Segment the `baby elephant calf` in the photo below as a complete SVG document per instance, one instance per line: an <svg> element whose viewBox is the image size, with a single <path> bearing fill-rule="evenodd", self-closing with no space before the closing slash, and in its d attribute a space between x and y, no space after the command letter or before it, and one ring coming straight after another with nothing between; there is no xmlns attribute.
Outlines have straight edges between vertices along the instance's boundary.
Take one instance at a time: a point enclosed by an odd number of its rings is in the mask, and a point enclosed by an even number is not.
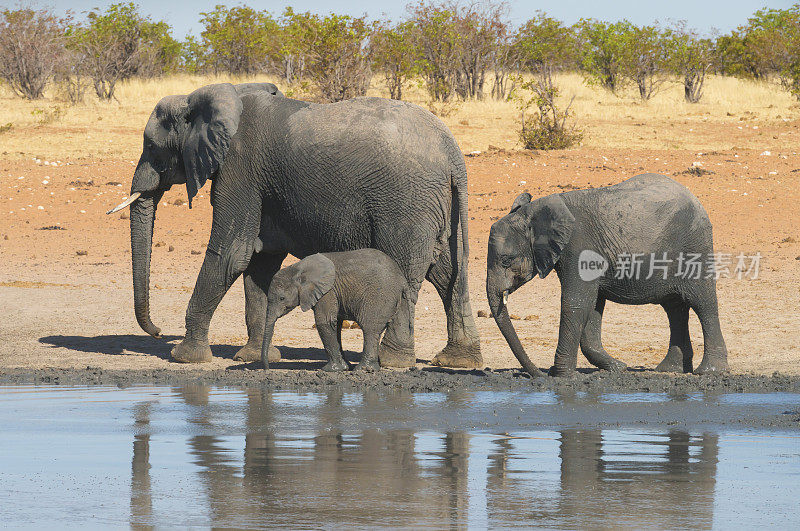
<svg viewBox="0 0 800 531"><path fill-rule="evenodd" d="M271 343L276 320L286 314L299 305L304 312L313 307L317 329L330 360L322 369L328 371L340 371L350 368L342 356L341 334L342 322L346 319L355 321L363 331L363 351L361 360L356 370L379 370L378 351L380 336L395 315L402 299L409 297L409 288L403 273L392 259L382 252L374 249L362 249L348 252L320 253L309 256L275 274L268 291L267 317L262 352L263 367L268 368L267 354Z"/></svg>

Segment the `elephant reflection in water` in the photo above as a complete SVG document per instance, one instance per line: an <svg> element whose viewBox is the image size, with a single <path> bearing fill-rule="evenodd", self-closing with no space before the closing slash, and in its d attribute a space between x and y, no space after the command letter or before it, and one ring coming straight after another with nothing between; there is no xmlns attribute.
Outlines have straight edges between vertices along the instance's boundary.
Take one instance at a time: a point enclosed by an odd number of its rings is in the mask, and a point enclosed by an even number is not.
<svg viewBox="0 0 800 531"><path fill-rule="evenodd" d="M284 434L273 418L274 412L268 403L270 394L259 397L249 396L244 474L245 493L241 499L233 502L243 508L247 505L257 505L271 524L288 526L366 524L407 526L446 521L462 522L466 515L466 437L448 433L444 438L444 454L433 468L424 467L418 458L417 438L411 430L362 430L356 435L346 435L336 428L320 429L306 451L294 430ZM338 426L346 423L341 416L347 410L342 390L329 391L317 412L319 426ZM372 409L369 404L381 401L376 393L367 391L362 395L366 411ZM408 394L393 403L413 400ZM283 443L287 437L292 439L290 446ZM462 479L453 479L454 470ZM236 521L216 523L236 525Z"/></svg>
<svg viewBox="0 0 800 531"><path fill-rule="evenodd" d="M718 458L718 437L715 433L694 436L682 431L670 431L631 445L627 440L616 441L599 430L564 429L560 433L558 445L560 464L558 485L548 485L543 477L531 478L529 473L514 467L512 462L522 451L511 436L495 440L496 450L489 457L487 496L489 522L535 522L545 525L579 527L588 522L599 528L663 526L671 528L712 527L715 481ZM509 496L508 492L517 492L516 496Z"/></svg>
<svg viewBox="0 0 800 531"><path fill-rule="evenodd" d="M311 448L305 449L295 430L283 435L280 422L288 419L275 419L276 409L270 390L247 389L246 432L243 460L239 460L225 445L227 441L209 434L221 431L213 418L214 407L209 407L209 387L187 386L176 391L188 405L197 407L189 422L199 427L187 442L206 493L209 523L218 526L301 525L359 523L382 523L389 526L432 525L449 521L455 524L466 521L469 436L459 433L443 435L443 448L434 452L433 467L420 462L417 436L410 430L364 430L357 436L348 436L335 429L323 429L313 438ZM132 473L131 527L149 526L152 512L149 470L149 436L135 435ZM345 408L342 391L331 391L317 412L320 425L336 426ZM375 393L363 393L364 405L380 400ZM412 402L411 393L404 398Z"/></svg>
<svg viewBox="0 0 800 531"><path fill-rule="evenodd" d="M133 447L130 511L130 522L132 528L152 528L152 500L150 474L150 436L149 431L150 403L146 402L134 406L134 419L135 425Z"/></svg>
<svg viewBox="0 0 800 531"><path fill-rule="evenodd" d="M713 519L714 490L718 450L718 437L715 433L694 436L682 431L670 431L663 435L666 440L648 441L643 445L653 445L652 449L640 450L642 442L633 450L625 443L618 451L613 441L604 441L601 430L566 430L561 432L561 502L559 508L560 514L577 517L579 522L590 516L601 526L632 526L644 522L676 528L695 527L711 527ZM660 459L655 459L652 450L660 450ZM694 447L699 447L699 453L691 454Z"/></svg>
<svg viewBox="0 0 800 531"><path fill-rule="evenodd" d="M219 422L230 423L230 418L214 418L216 412L230 413L209 403L209 387L185 387L178 392L189 405L197 406L189 421L197 426L188 443L208 500L208 524L232 527L270 525L281 526L346 525L423 526L461 525L468 524L470 496L485 488L485 507L475 507L489 525L539 522L546 525L576 527L590 520L605 528L650 523L672 527L711 526L718 447L716 434L691 435L680 430L643 438L646 442L615 441L614 431L562 429L558 440L536 441L536 454L511 436L495 437L489 455L470 455L470 435L459 432L440 434L415 433L410 430L364 430L349 436L332 427L346 425L352 412L342 391L331 391L315 409L316 435L310 439L304 437L269 390L247 389L243 459L229 450L229 441L209 434L222 432ZM131 507L131 526L147 525L152 519L149 467L148 407L136 407L137 432L133 444ZM386 418L386 405L376 393L365 392L359 410ZM469 485L470 465L485 458L485 484ZM414 402L410 393L392 403L402 407L402 401ZM557 455L561 465L546 470Z"/></svg>
<svg viewBox="0 0 800 531"><path fill-rule="evenodd" d="M198 434L191 436L188 441L189 454L194 457L194 464L200 467L200 476L207 493L209 519L213 522L222 521L230 517L242 519L252 518L254 522L259 522L260 513L257 508L247 504L232 504L231 500L238 499L247 494L243 488L241 477L241 467L236 464L236 460L226 448L222 439L207 433L214 431L213 420L209 415L209 400L210 388L203 385L188 385L184 387L175 389L176 394L197 413L188 419L189 423L196 425ZM137 433L134 437L133 450L131 492L131 527L136 529L153 528L149 451L150 435ZM135 420L139 431L149 423L149 403L143 403L136 406ZM251 400L257 398L255 392L250 392ZM194 518L202 519L205 515L194 515Z"/></svg>

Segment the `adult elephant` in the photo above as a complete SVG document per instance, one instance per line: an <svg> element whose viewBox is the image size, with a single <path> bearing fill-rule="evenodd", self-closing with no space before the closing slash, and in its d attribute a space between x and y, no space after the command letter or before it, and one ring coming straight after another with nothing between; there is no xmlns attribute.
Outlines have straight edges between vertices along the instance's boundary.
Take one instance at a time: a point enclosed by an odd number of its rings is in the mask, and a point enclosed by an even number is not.
<svg viewBox="0 0 800 531"><path fill-rule="evenodd" d="M248 342L238 353L236 358L247 361L260 359L268 285L288 253L301 258L311 254L371 247L384 251L398 263L412 288L412 298L386 332L379 353L383 366L409 366L415 363L413 331L414 307L422 280L429 279L443 300L447 318L448 342L432 363L456 367L482 367L479 341L470 306L467 285L467 177L463 157L451 133L437 117L413 104L377 98L361 98L330 104L314 104L286 98L270 90L216 83L199 89L187 96L167 96L157 104L145 128L143 151L134 174L130 197L123 205L131 203L131 237L135 309L138 322L144 331L157 337L161 330L151 322L149 303L149 267L156 206L165 189L185 182L190 202L206 181L211 178L212 230L205 258L186 312L186 338L171 351L174 361L202 363L211 359L207 330L214 310L235 279L244 272ZM265 247L254 254L254 246L259 236Z"/></svg>

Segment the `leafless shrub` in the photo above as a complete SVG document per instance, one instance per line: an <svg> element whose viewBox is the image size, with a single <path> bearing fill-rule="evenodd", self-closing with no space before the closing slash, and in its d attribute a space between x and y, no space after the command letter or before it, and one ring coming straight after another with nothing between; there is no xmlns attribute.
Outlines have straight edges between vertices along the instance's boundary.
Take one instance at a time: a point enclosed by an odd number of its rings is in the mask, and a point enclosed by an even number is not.
<svg viewBox="0 0 800 531"><path fill-rule="evenodd" d="M5 9L0 14L0 76L11 88L14 92L27 99L37 99L43 96L44 89L63 60L65 53L65 33L70 17L60 18L47 9L35 10L28 8L20 8L15 10Z"/></svg>
<svg viewBox="0 0 800 531"><path fill-rule="evenodd" d="M456 28L460 37L459 67L456 77L456 91L462 98L483 99L486 74L494 65L500 42L508 34L508 25L505 20L508 10L507 5L502 3L498 4L486 2L484 3L473 3L461 8L456 6L452 8L456 15Z"/></svg>
<svg viewBox="0 0 800 531"><path fill-rule="evenodd" d="M455 95L465 99L469 98L482 99L487 75L495 66L498 58L503 56L500 44L508 32L508 25L506 21L507 7L505 3L475 2L465 5L451 1L434 4L422 2L409 6L408 10L413 27L415 45L419 58L419 66L430 97L435 101L446 101Z"/></svg>

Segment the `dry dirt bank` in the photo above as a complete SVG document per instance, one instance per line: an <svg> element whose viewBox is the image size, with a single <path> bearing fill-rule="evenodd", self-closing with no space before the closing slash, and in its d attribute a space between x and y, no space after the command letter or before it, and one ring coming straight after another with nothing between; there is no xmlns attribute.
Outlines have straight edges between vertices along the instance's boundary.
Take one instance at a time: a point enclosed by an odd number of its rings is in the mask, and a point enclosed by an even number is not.
<svg viewBox="0 0 800 531"><path fill-rule="evenodd" d="M169 350L183 332L183 315L202 260L210 226L210 210L206 189L190 212L184 203L185 191L176 188L165 195L157 215L151 284L153 320L167 336L159 342L142 334L132 315L128 222L124 215L105 216L104 212L126 196L133 168L129 160L63 161L59 166L11 157L0 162L0 368L70 368L198 370L168 362ZM734 150L701 154L684 150L585 149L536 154L489 151L467 159L470 181L471 290L474 311L487 310L484 290L486 241L491 223L504 213L518 193L527 190L536 197L575 188L612 184L647 170L672 175L699 196L713 221L718 251L763 255L758 279L724 278L719 283L721 319L734 372L800 374L800 304L800 172L800 156L790 151ZM606 312L603 337L608 350L632 367L653 368L664 355L668 337L667 320L661 308L611 305ZM517 292L509 304L521 338L533 360L544 368L552 363L558 324L558 285L554 274L544 280L535 280ZM202 370L220 370L235 365L231 358L245 337L241 280L236 283L214 316L211 328L212 348L217 357ZM287 359L282 368L315 368L324 354L310 314L297 311L279 321L275 339ZM444 313L431 285L424 284L417 310L417 353L422 368L446 339ZM518 366L491 318L477 318L486 365L497 369ZM344 331L345 348L359 352L361 336L358 330ZM702 336L696 318L690 324L696 352L702 352ZM682 174L696 162L711 175Z"/></svg>

